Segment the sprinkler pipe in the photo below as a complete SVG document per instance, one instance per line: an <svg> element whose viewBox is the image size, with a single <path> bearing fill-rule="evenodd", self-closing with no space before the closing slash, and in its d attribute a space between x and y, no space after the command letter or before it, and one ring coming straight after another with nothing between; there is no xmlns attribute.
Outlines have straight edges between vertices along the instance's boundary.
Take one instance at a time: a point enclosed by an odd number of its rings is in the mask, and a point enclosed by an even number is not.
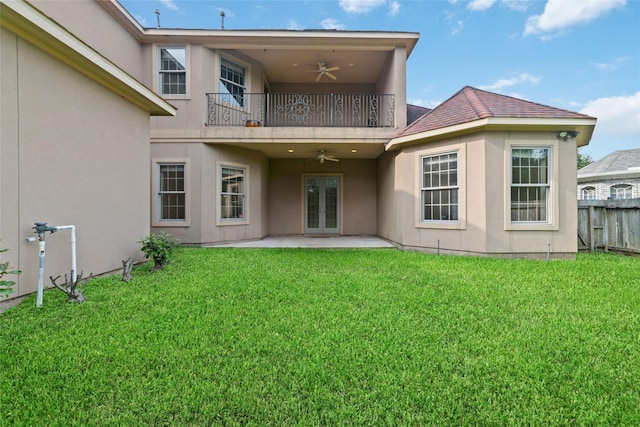
<svg viewBox="0 0 640 427"><path fill-rule="evenodd" d="M76 265L76 238L75 225L48 226L46 222L36 222L33 227L34 231L38 236L37 238L33 237L27 237L28 242L38 240L39 244L39 267L37 287L36 307L41 307L42 303L44 286L43 282L45 258L45 234L48 232L52 234L57 231L67 229L71 230L71 236L70 240L71 244L71 255L72 261L71 278L73 282L75 282L77 266Z"/></svg>

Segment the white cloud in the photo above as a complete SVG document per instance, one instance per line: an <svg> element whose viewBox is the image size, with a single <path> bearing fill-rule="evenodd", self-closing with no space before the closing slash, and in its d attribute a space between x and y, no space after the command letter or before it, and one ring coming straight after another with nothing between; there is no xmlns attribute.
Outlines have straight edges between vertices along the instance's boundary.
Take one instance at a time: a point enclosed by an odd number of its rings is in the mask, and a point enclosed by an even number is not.
<svg viewBox="0 0 640 427"><path fill-rule="evenodd" d="M389 10L388 15L394 17L392 16L396 16L399 14L401 5L400 4L398 1L391 1L389 4Z"/></svg>
<svg viewBox="0 0 640 427"><path fill-rule="evenodd" d="M563 0L548 0L542 14L530 16L527 20L524 33L525 36L531 34L540 36L547 39L571 26L590 22L605 14L611 10L626 5L626 0L583 0L579 1L575 0L571 1Z"/></svg>
<svg viewBox="0 0 640 427"><path fill-rule="evenodd" d="M614 96L596 99L588 102L580 112L598 118L596 128L600 133L614 135L626 135L636 137L640 139L640 90L634 94L626 96Z"/></svg>
<svg viewBox="0 0 640 427"><path fill-rule="evenodd" d="M370 12L372 10L386 4L388 0L340 0L339 3L340 6L345 12L357 14Z"/></svg>
<svg viewBox="0 0 640 427"><path fill-rule="evenodd" d="M459 34L462 30L464 26L464 22L461 20L459 20L452 24L450 34L455 35Z"/></svg>
<svg viewBox="0 0 640 427"><path fill-rule="evenodd" d="M160 0L161 3L167 8L172 10L179 11L180 9L177 5L174 0Z"/></svg>
<svg viewBox="0 0 640 427"><path fill-rule="evenodd" d="M482 11L486 10L490 8L495 4L496 0L471 0L468 5L467 7L469 10L476 11Z"/></svg>
<svg viewBox="0 0 640 427"><path fill-rule="evenodd" d="M533 3L532 2L531 0L502 0L502 4L508 8L515 11L526 11L529 7L529 5Z"/></svg>
<svg viewBox="0 0 640 427"><path fill-rule="evenodd" d="M290 19L288 29L293 30L302 30L305 28L299 24L295 19Z"/></svg>
<svg viewBox="0 0 640 427"><path fill-rule="evenodd" d="M135 18L138 23L143 27L147 27L147 24L148 22L146 18L140 15L136 15Z"/></svg>
<svg viewBox="0 0 640 427"><path fill-rule="evenodd" d="M411 99L406 102L409 104L424 107L433 109L434 108L439 105L442 101L437 101L424 99L414 98L416 99Z"/></svg>
<svg viewBox="0 0 640 427"><path fill-rule="evenodd" d="M343 30L347 27L346 26L340 23L339 20L332 18L325 18L320 22L320 26L324 29L332 29Z"/></svg>
<svg viewBox="0 0 640 427"><path fill-rule="evenodd" d="M615 59L611 62L607 63L601 63L597 62L591 63L592 66L597 69L602 71L615 70L619 68L626 62L628 58L621 57Z"/></svg>
<svg viewBox="0 0 640 427"><path fill-rule="evenodd" d="M485 90L492 91L496 91L519 84L526 83L531 83L536 84L542 79L539 77L533 76L527 73L523 73L519 75L511 78L505 79L499 79L495 82L493 84L481 86L478 88Z"/></svg>

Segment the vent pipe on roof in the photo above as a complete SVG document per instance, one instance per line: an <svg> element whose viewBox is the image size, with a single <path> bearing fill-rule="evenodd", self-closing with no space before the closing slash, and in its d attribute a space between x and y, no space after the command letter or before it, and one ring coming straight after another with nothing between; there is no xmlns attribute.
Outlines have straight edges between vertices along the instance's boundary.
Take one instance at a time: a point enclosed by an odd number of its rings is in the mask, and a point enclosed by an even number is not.
<svg viewBox="0 0 640 427"><path fill-rule="evenodd" d="M160 13L159 9L155 9L155 11L154 11L157 17L157 28L159 29L161 27L160 22Z"/></svg>
<svg viewBox="0 0 640 427"><path fill-rule="evenodd" d="M221 29L224 30L224 19L226 15L224 11L225 10L220 10L221 24Z"/></svg>

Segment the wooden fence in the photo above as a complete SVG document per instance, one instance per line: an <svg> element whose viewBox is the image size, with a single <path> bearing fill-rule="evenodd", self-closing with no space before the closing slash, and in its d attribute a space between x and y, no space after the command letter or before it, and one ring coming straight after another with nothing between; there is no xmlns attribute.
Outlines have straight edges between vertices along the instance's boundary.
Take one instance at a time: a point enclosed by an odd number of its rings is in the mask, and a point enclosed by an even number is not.
<svg viewBox="0 0 640 427"><path fill-rule="evenodd" d="M634 253L640 254L640 199L625 199L621 200L578 200L578 250L596 251L601 250L606 251L610 250Z"/></svg>

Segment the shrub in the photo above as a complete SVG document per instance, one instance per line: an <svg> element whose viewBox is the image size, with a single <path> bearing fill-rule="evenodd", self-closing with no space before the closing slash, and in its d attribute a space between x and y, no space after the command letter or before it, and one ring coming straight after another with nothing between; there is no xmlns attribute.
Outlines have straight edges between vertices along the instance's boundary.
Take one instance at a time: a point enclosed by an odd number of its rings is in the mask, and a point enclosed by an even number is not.
<svg viewBox="0 0 640 427"><path fill-rule="evenodd" d="M142 245L141 249L144 253L146 259L153 259L154 263L153 271L161 270L169 262L169 258L174 247L175 247L176 243L170 235L163 232L163 233L156 234L152 233L139 241Z"/></svg>
<svg viewBox="0 0 640 427"><path fill-rule="evenodd" d="M15 282L10 280L5 280L3 279L5 275L11 275L9 274L17 275L22 272L19 270L10 270L9 262L0 262L0 297L4 297L14 292L12 288L15 284ZM0 249L0 253L8 251L6 249Z"/></svg>

